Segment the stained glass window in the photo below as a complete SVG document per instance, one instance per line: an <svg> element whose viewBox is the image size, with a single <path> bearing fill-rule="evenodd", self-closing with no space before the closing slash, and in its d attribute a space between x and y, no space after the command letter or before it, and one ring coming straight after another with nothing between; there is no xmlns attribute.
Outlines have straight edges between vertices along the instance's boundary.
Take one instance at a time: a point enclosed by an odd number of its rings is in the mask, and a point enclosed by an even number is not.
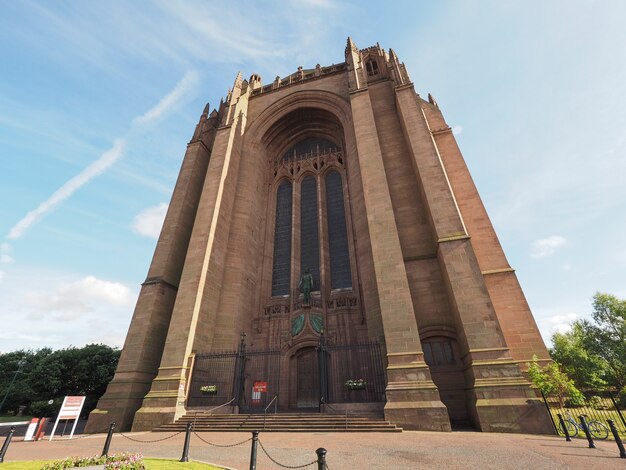
<svg viewBox="0 0 626 470"><path fill-rule="evenodd" d="M326 177L326 197L328 228L330 262L331 280L331 289L346 288L352 288L352 282L345 213L343 192L341 175L336 171L331 171Z"/></svg>

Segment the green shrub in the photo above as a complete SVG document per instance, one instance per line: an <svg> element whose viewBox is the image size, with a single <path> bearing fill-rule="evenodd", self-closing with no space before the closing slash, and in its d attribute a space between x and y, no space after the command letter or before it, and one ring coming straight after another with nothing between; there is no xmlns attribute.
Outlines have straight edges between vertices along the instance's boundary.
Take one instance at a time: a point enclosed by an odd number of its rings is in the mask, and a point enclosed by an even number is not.
<svg viewBox="0 0 626 470"><path fill-rule="evenodd" d="M49 417L53 415L61 406L61 400L57 399L56 401L55 399L51 405L48 400L32 401L28 408L31 415L35 417Z"/></svg>
<svg viewBox="0 0 626 470"><path fill-rule="evenodd" d="M569 391L569 395L565 401L565 407L571 408L574 407L581 407L585 405L586 401L584 395L577 389L573 388L573 389Z"/></svg>
<svg viewBox="0 0 626 470"><path fill-rule="evenodd" d="M595 395L590 397L587 401L588 405L593 408L597 410L609 409L604 399L599 396Z"/></svg>

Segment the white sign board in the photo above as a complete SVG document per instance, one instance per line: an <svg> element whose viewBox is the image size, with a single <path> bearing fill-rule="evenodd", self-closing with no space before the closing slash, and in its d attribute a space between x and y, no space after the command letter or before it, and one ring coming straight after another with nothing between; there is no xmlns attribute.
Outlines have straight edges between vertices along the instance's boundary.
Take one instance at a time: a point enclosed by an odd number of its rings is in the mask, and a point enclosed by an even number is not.
<svg viewBox="0 0 626 470"><path fill-rule="evenodd" d="M64 419L75 419L69 439L72 438L83 406L85 401L85 396L65 396L61 409L58 415L50 436L50 441L51 441L55 433L59 420Z"/></svg>
<svg viewBox="0 0 626 470"><path fill-rule="evenodd" d="M30 441L34 440L34 434L38 425L40 419L36 418L32 418L30 424L29 424L27 429L23 440L26 441Z"/></svg>

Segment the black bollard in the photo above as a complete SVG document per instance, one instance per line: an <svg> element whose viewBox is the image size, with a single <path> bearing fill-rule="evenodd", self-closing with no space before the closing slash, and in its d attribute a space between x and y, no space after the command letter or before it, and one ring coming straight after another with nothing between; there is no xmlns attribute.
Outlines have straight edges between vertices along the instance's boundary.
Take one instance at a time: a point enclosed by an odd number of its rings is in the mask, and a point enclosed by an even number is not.
<svg viewBox="0 0 626 470"><path fill-rule="evenodd" d="M0 451L0 462L1 464L4 460L5 455L7 451L13 435L15 431L16 427L17 426L11 426L10 430Z"/></svg>
<svg viewBox="0 0 626 470"><path fill-rule="evenodd" d="M250 466L250 470L256 470L257 451L258 439L259 431L252 431L252 445L251 449Z"/></svg>
<svg viewBox="0 0 626 470"><path fill-rule="evenodd" d="M564 432L566 439L567 442L571 442L571 438L568 431L562 416L561 414L557 414L560 424Z"/></svg>
<svg viewBox="0 0 626 470"><path fill-rule="evenodd" d="M593 439L591 435L584 415L579 416L581 426L587 438L589 444L589 448L596 448Z"/></svg>
<svg viewBox="0 0 626 470"><path fill-rule="evenodd" d="M318 470L326 470L326 458L327 450L323 448L319 448L315 451L318 457L317 464L318 462Z"/></svg>
<svg viewBox="0 0 626 470"><path fill-rule="evenodd" d="M181 457L180 462L188 462L189 460L189 448L191 432L193 427L193 423L192 422L188 422L187 424L184 445L183 452Z"/></svg>
<svg viewBox="0 0 626 470"><path fill-rule="evenodd" d="M102 452L101 457L105 457L108 456L109 449L112 438L113 431L117 423L113 422L110 424L107 436Z"/></svg>
<svg viewBox="0 0 626 470"><path fill-rule="evenodd" d="M610 420L607 420L608 423L615 440L620 452L620 458L626 458L626 450L616 427L614 423L614 421L609 419Z"/></svg>

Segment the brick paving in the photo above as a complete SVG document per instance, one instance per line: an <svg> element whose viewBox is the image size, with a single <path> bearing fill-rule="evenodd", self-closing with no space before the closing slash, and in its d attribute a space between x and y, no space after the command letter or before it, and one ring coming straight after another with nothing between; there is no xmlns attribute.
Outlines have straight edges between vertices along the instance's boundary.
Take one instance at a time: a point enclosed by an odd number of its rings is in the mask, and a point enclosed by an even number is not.
<svg viewBox="0 0 626 470"><path fill-rule="evenodd" d="M328 450L327 463L330 470L365 469L516 469L541 470L602 468L603 470L626 469L626 459L621 459L615 442L597 442L597 449L588 449L586 441L577 439L568 444L563 438L551 436L465 432L442 433L406 431L398 434L374 433L260 433L260 441L274 459L283 464L292 466L305 464L316 460L315 448L323 447ZM72 440L24 442L19 438L11 443L5 461L57 459L75 455L85 456L100 454L106 435L94 435ZM203 443L197 435L191 435L190 459L237 469L249 469L250 441L235 447L219 448ZM149 457L180 459L184 438L184 433L160 442L149 443L132 441L115 433L110 452L138 452ZM250 433L217 433L199 433L201 438L217 444L233 444L250 438ZM132 438L143 441L161 439L169 435L162 433L141 432L124 434ZM257 465L258 470L281 468L269 460L259 446Z"/></svg>

